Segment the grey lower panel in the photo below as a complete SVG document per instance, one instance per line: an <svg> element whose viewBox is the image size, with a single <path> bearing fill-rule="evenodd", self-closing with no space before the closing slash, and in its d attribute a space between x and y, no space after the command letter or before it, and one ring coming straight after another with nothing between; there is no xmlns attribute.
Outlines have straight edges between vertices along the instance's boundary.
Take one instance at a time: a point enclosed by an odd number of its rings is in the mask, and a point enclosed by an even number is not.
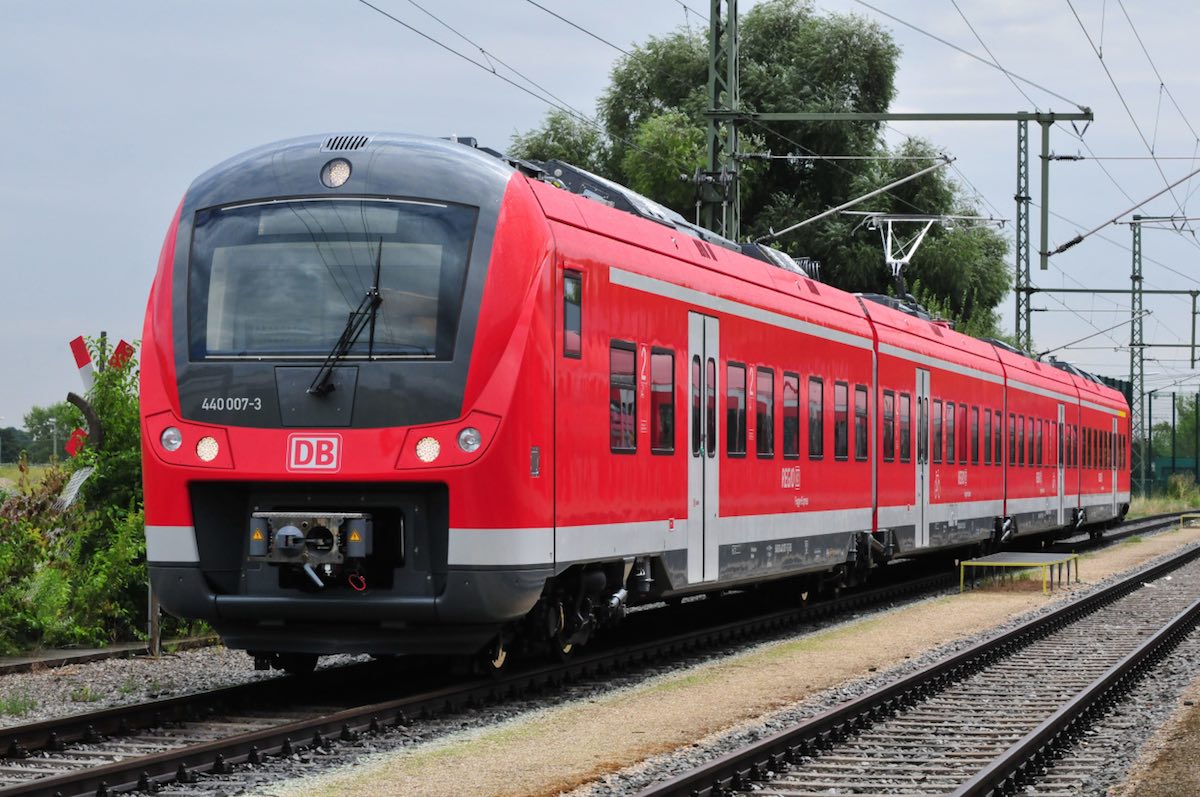
<svg viewBox="0 0 1200 797"><path fill-rule="evenodd" d="M504 623L524 616L538 600L551 569L473 571L457 569L445 575L445 586L440 595L402 594L396 591L379 591L356 594L344 592L277 594L268 595L216 594L198 566L151 566L151 579L165 609L178 617L203 619L212 623L228 646L265 651L324 653L353 652L411 652L440 653L461 652L464 645L476 649ZM484 640L474 644L481 633Z"/></svg>
<svg viewBox="0 0 1200 797"><path fill-rule="evenodd" d="M971 545L989 539L993 536L995 528L995 516L988 515L974 518L961 518L952 523L947 521L930 523L929 530L930 548L955 547Z"/></svg>
<svg viewBox="0 0 1200 797"><path fill-rule="evenodd" d="M754 577L794 573L826 568L846 562L853 536L860 532L838 532L762 542L754 542L725 545L719 547L719 581L736 581Z"/></svg>
<svg viewBox="0 0 1200 797"><path fill-rule="evenodd" d="M1020 513L1013 516L1017 529L1017 536L1040 533L1060 527L1057 510L1042 510L1034 512Z"/></svg>

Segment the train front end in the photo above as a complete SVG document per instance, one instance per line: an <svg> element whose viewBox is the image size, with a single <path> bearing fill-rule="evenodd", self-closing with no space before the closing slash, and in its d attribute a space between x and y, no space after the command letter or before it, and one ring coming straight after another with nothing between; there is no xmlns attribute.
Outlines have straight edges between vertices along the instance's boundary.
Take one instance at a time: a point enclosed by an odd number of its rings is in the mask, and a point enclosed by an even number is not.
<svg viewBox="0 0 1200 797"><path fill-rule="evenodd" d="M323 653L468 653L534 606L552 569L553 550L545 551L545 566L531 566L527 540L511 531L552 527L552 491L547 464L552 444L549 373L550 234L527 182L507 164L461 143L399 136L365 135L304 138L264 147L229 160L199 178L188 191L164 243L145 325L141 391L147 552L153 585L168 612L210 622L228 645L255 653L261 661L301 668Z"/></svg>

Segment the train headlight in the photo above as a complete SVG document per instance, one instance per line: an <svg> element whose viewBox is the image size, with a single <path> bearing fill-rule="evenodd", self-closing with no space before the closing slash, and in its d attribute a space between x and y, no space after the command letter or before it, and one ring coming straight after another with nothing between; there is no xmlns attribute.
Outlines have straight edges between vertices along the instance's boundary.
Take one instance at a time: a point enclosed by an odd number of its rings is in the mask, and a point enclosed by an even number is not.
<svg viewBox="0 0 1200 797"><path fill-rule="evenodd" d="M160 442L162 446L166 451L171 452L177 451L181 446L183 442L183 437L181 432L177 427L169 426L161 433Z"/></svg>
<svg viewBox="0 0 1200 797"><path fill-rule="evenodd" d="M320 175L321 180L324 185L329 188L339 188L347 182L351 174L352 168L350 162L343 158L336 158L326 163L322 169Z"/></svg>
<svg viewBox="0 0 1200 797"><path fill-rule="evenodd" d="M440 454L440 443L436 438L427 436L420 439L416 445L416 455L421 462L430 463L437 459Z"/></svg>
<svg viewBox="0 0 1200 797"><path fill-rule="evenodd" d="M204 462L211 462L217 458L220 448L216 439L210 436L206 436L197 443L196 450L196 454L199 459Z"/></svg>
<svg viewBox="0 0 1200 797"><path fill-rule="evenodd" d="M482 437L480 431L473 427L466 427L460 431L457 440L459 446L465 453L473 453L479 449L482 441Z"/></svg>

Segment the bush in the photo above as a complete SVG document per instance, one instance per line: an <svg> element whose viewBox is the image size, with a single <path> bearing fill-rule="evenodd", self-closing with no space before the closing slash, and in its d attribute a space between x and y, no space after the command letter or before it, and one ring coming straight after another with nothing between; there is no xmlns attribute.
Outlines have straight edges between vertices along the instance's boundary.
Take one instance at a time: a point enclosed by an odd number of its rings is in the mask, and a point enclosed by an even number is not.
<svg viewBox="0 0 1200 797"><path fill-rule="evenodd" d="M1167 495L1171 498L1181 500L1197 498L1196 479L1194 473L1187 471L1175 473L1169 476L1167 486Z"/></svg>
<svg viewBox="0 0 1200 797"><path fill-rule="evenodd" d="M29 477L28 462L21 462L18 489L0 503L0 651L11 652L39 645L95 645L141 637L146 618L146 577L136 358L131 358L123 364L98 373L87 398L104 426L104 444L100 450L89 444L75 459L51 467L36 486ZM55 504L70 476L84 466L94 468L71 507L63 509ZM89 341L95 355L97 342Z"/></svg>

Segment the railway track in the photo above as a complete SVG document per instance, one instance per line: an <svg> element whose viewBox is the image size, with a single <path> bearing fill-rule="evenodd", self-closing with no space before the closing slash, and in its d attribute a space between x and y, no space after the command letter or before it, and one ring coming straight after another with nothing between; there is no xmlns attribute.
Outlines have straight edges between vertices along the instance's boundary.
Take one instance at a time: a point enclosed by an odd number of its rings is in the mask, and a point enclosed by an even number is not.
<svg viewBox="0 0 1200 797"><path fill-rule="evenodd" d="M949 795L971 797L1011 794L1073 795L1089 775L1108 764L1104 758L1068 750L1127 688L1192 630L1200 617L1200 548L1194 548L1083 599L955 655L892 684L639 793L638 797L723 797L746 792L765 797L829 797L833 795Z"/></svg>
<svg viewBox="0 0 1200 797"><path fill-rule="evenodd" d="M633 614L622 629L621 645L598 649L564 663L527 667L499 678L465 679L447 675L443 669L398 666L387 662L373 662L293 677L0 729L0 797L23 795L101 795L133 789L152 790L167 782L189 782L202 772L223 773L241 763L323 747L329 739L353 740L360 734L473 705L495 701L667 657L685 656L862 608L942 589L958 583L952 572L919 576L902 565L892 568L893 583L808 606L754 613L755 595L683 604L666 624L652 611ZM1126 536L1163 526L1163 519L1150 519L1121 530Z"/></svg>

